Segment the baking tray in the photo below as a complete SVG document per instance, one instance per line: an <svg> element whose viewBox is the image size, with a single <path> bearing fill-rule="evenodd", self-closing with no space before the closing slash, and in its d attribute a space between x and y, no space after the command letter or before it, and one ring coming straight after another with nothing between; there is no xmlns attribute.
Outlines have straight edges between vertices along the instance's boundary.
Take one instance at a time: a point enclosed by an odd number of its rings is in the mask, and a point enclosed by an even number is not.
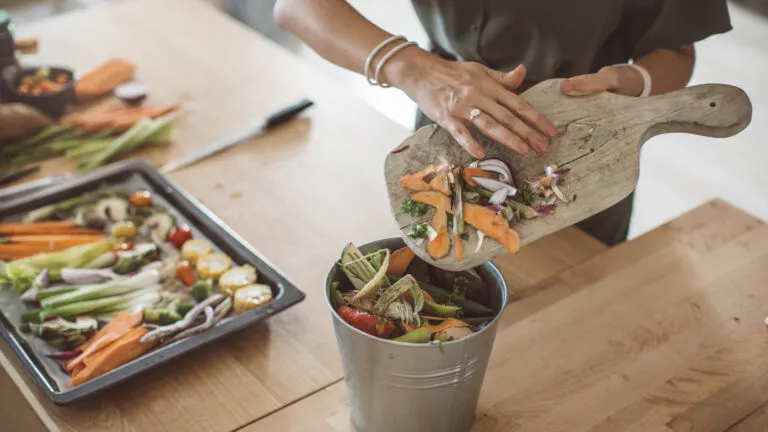
<svg viewBox="0 0 768 432"><path fill-rule="evenodd" d="M240 315L230 316L209 330L157 349L108 373L73 388L69 388L69 379L56 362L45 355L56 350L36 338L19 331L17 326L22 303L10 289L0 289L0 334L46 396L58 405L66 405L97 393L220 338L263 320L302 301L306 296L258 252L229 228L212 212L142 160L132 160L107 166L86 175L5 203L0 203L0 221L18 220L28 211L91 191L103 189L143 188L151 191L156 201L174 211L178 223L186 223L192 227L195 238L207 238L219 250L229 255L237 265L249 264L256 269L260 282L272 286L274 299L265 305Z"/></svg>

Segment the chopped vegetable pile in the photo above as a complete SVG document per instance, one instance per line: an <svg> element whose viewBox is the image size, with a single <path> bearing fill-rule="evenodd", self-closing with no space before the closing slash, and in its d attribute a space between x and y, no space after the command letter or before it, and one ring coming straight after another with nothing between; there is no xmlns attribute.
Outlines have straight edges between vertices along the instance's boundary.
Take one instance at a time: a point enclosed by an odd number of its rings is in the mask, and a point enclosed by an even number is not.
<svg viewBox="0 0 768 432"><path fill-rule="evenodd" d="M32 73L22 76L16 90L20 94L35 96L57 93L62 89L64 85L68 84L70 81L69 75L65 73L54 74L47 68L38 68Z"/></svg>
<svg viewBox="0 0 768 432"><path fill-rule="evenodd" d="M400 208L401 212L410 216L412 221L409 237L426 240L426 249L431 259L438 260L449 255L452 242L456 259L460 261L465 256L463 242L467 237L466 225L471 226L477 230L478 240L474 253L480 252L485 236L491 237L513 254L521 247L518 235L510 226L521 221L549 214L555 210L558 201L569 203L568 199L562 188L569 170L547 165L543 175L525 180L518 184L508 164L499 158L487 158L472 163L465 167L458 167L445 163L437 165L432 164L419 172L401 177L400 182L402 186L412 191L410 198L403 201ZM420 222L419 218L425 214L427 205L435 209L430 224Z"/></svg>
<svg viewBox="0 0 768 432"><path fill-rule="evenodd" d="M22 222L0 223L0 286L13 290L27 306L18 324L21 330L41 339L58 351L48 355L53 359L64 362L61 367L71 376L71 385L76 386L108 372L160 346L186 338L210 328L232 313L241 314L270 302L274 293L269 285L258 283L258 274L252 266L235 264L232 258L216 250L208 240L196 238L190 226L177 223L175 215L154 200L152 193L141 190L128 193L117 191L93 192L37 209L27 214Z"/></svg>
<svg viewBox="0 0 768 432"><path fill-rule="evenodd" d="M359 330L376 337L410 343L444 342L461 339L481 329L497 315L488 305L491 299L490 287L475 270L460 272L448 272L429 265L415 256L414 252L407 247L392 252L388 249L382 249L365 256L351 243L346 247L338 264L348 278L343 283L336 282L330 288L331 302L340 318Z"/></svg>

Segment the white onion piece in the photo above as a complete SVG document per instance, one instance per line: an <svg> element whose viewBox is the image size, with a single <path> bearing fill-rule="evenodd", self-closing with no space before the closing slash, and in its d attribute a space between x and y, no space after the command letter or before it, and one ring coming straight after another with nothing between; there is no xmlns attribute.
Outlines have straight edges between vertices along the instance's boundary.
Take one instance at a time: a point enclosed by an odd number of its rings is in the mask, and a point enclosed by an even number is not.
<svg viewBox="0 0 768 432"><path fill-rule="evenodd" d="M509 188L503 188L493 193L493 194L489 199L489 204L501 206L507 198L509 194Z"/></svg>
<svg viewBox="0 0 768 432"><path fill-rule="evenodd" d="M429 224L427 227L428 234L428 238L430 242L434 240L438 235L438 234Z"/></svg>
<svg viewBox="0 0 768 432"><path fill-rule="evenodd" d="M545 168L545 173L546 177L552 177L554 173L554 169L552 165L546 165Z"/></svg>
<svg viewBox="0 0 768 432"><path fill-rule="evenodd" d="M566 203L570 202L569 201L565 196L558 186L553 182L554 183L550 186L555 195L562 201Z"/></svg>
<svg viewBox="0 0 768 432"><path fill-rule="evenodd" d="M480 250L484 241L485 236L483 232L478 230L477 232L478 236L478 242L475 250L474 253L477 254Z"/></svg>
<svg viewBox="0 0 768 432"><path fill-rule="evenodd" d="M476 182L480 186L485 189L491 192L496 192L501 189L508 189L508 196L515 196L518 190L513 186L503 182L496 180L479 177L472 177L472 180Z"/></svg>

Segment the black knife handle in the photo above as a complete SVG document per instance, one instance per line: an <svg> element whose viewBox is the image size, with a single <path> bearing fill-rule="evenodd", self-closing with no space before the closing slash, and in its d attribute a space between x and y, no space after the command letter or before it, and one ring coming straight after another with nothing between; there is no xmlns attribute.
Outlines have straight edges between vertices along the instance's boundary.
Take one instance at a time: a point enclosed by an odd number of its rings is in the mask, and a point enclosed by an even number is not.
<svg viewBox="0 0 768 432"><path fill-rule="evenodd" d="M314 104L310 99L305 99L294 105L285 108L275 113L268 117L265 123L265 128L270 128L279 125L292 119L306 109L312 106Z"/></svg>

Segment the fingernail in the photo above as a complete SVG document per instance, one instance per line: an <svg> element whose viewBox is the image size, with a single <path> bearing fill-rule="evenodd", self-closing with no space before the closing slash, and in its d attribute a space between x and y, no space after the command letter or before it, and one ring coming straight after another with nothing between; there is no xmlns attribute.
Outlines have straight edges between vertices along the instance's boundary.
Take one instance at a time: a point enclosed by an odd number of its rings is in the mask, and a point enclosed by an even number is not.
<svg viewBox="0 0 768 432"><path fill-rule="evenodd" d="M555 126L550 124L547 129L547 132L548 136L553 137L557 135L557 131L555 127Z"/></svg>
<svg viewBox="0 0 768 432"><path fill-rule="evenodd" d="M541 139L535 139L534 141L536 148L539 152L546 152L548 148L548 144L545 140Z"/></svg>
<svg viewBox="0 0 768 432"><path fill-rule="evenodd" d="M573 90L573 86L571 81L570 80L566 80L562 82L561 87L561 91L565 93L568 93L572 91Z"/></svg>

